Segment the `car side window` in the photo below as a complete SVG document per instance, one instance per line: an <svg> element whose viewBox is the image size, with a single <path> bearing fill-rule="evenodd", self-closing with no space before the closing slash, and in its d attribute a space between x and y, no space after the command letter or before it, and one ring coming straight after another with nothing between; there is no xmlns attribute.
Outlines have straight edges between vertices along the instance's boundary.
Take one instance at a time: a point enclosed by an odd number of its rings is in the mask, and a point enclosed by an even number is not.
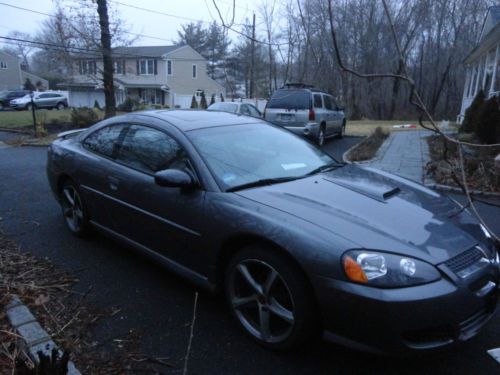
<svg viewBox="0 0 500 375"><path fill-rule="evenodd" d="M83 142L83 146L87 149L94 152L110 158L114 158L116 153L117 148L125 133L128 125L118 124L120 125L113 125L102 128L90 134Z"/></svg>
<svg viewBox="0 0 500 375"><path fill-rule="evenodd" d="M329 97L330 99L334 110L337 110L338 107L334 98L333 97Z"/></svg>
<svg viewBox="0 0 500 375"><path fill-rule="evenodd" d="M324 95L323 98L325 106L326 109L329 110L333 110L333 106L331 100L332 99L328 96Z"/></svg>
<svg viewBox="0 0 500 375"><path fill-rule="evenodd" d="M261 115L260 111L255 107L252 105L248 105L248 109L250 113L251 116L256 117L260 117Z"/></svg>
<svg viewBox="0 0 500 375"><path fill-rule="evenodd" d="M189 169L189 161L186 153L176 140L163 132L146 126L136 125L131 125L120 146L116 160L130 167L149 173L154 173L161 170L168 169L177 169L182 170Z"/></svg>
<svg viewBox="0 0 500 375"><path fill-rule="evenodd" d="M249 108L249 106L245 104L242 104L240 107L240 112L241 114L250 116L251 114Z"/></svg>
<svg viewBox="0 0 500 375"><path fill-rule="evenodd" d="M317 94L314 94L314 107L317 108L322 108L323 106L322 102L321 95Z"/></svg>

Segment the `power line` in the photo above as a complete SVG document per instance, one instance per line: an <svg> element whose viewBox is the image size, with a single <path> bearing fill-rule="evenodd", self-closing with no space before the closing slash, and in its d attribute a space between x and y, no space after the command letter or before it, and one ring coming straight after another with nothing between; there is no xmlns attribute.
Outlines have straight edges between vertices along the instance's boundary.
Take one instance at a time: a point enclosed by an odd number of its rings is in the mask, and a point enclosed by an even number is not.
<svg viewBox="0 0 500 375"><path fill-rule="evenodd" d="M28 12L46 16L54 18L57 18L57 16L53 14L46 13L32 9L26 8L21 7L6 3L0 2L0 6L1 5L9 7ZM144 34L140 33L136 33L122 30L124 31L121 31L126 34L152 39L164 41L171 43L172 42L168 39L163 38Z"/></svg>

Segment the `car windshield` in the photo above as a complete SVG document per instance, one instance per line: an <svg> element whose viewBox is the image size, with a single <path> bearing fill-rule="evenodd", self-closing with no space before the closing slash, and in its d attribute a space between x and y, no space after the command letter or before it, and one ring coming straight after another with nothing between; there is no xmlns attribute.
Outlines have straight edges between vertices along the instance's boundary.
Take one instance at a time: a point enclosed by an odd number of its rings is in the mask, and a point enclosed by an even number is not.
<svg viewBox="0 0 500 375"><path fill-rule="evenodd" d="M286 130L263 123L253 123L241 125L208 128L192 130L186 133L206 162L221 187L226 190L262 181L279 180L291 179L304 177L312 173L320 172L322 168L337 162L331 157L313 145Z"/></svg>
<svg viewBox="0 0 500 375"><path fill-rule="evenodd" d="M266 108L279 109L296 109L294 110L311 109L311 94L307 91L280 90L274 93L271 98Z"/></svg>
<svg viewBox="0 0 500 375"><path fill-rule="evenodd" d="M221 102L219 103L215 103L209 106L207 110L222 111L236 113L239 106L235 103L231 103Z"/></svg>

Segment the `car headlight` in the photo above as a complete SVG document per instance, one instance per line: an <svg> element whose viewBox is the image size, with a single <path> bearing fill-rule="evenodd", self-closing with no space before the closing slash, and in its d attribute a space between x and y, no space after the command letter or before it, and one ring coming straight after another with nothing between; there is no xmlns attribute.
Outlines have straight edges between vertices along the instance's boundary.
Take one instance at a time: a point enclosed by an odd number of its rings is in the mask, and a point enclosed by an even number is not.
<svg viewBox="0 0 500 375"><path fill-rule="evenodd" d="M352 250L345 253L342 258L342 264L347 278L351 281L381 288L394 288L412 286L433 282L439 280L441 276L438 270L432 265L422 261L409 257L375 251L359 250Z"/></svg>

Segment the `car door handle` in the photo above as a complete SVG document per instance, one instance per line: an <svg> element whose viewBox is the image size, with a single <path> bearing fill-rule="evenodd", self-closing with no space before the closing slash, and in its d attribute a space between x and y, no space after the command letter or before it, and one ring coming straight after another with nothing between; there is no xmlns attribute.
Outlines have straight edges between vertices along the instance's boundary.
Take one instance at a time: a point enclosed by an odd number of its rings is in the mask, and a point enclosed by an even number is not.
<svg viewBox="0 0 500 375"><path fill-rule="evenodd" d="M111 176L108 176L108 184L110 189L114 191L118 190L119 183L119 179L115 177Z"/></svg>

